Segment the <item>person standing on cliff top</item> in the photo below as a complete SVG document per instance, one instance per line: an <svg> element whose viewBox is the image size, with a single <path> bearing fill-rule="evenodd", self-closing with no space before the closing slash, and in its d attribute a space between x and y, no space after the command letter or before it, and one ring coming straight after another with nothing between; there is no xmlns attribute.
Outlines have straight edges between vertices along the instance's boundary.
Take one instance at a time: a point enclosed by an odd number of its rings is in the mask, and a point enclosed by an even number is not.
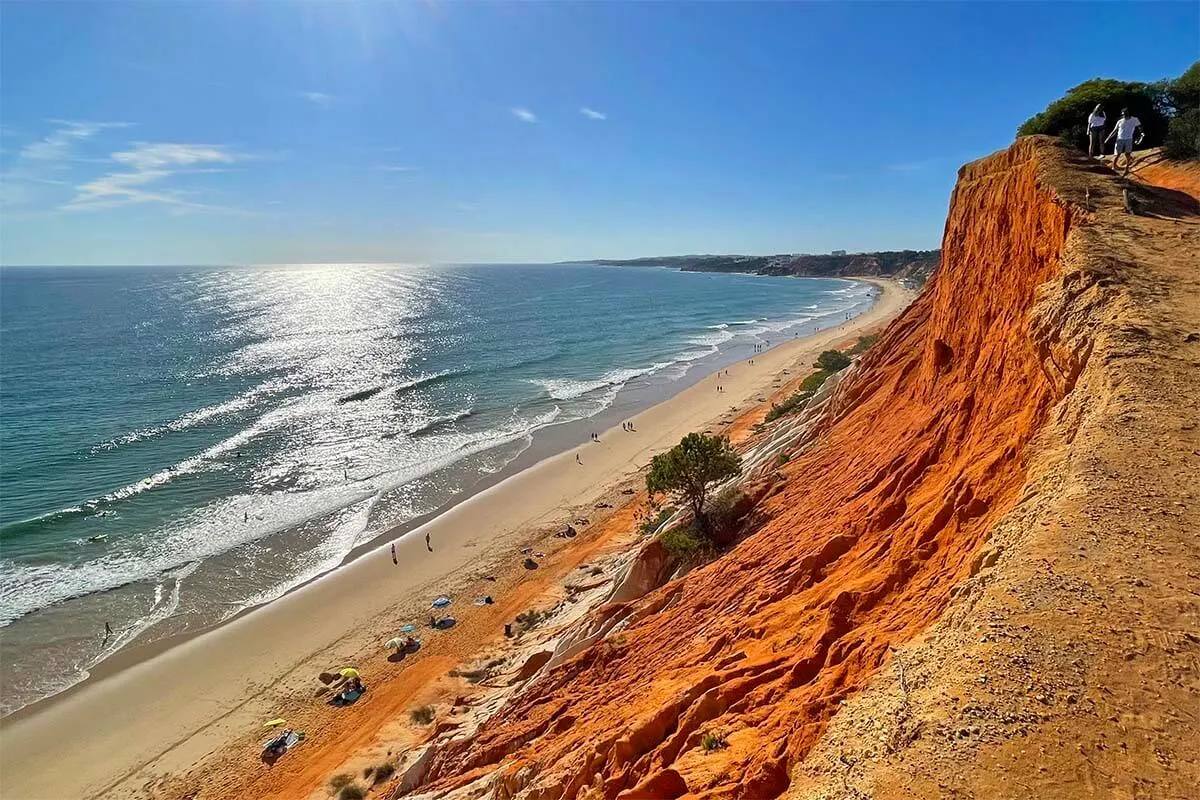
<svg viewBox="0 0 1200 800"><path fill-rule="evenodd" d="M1097 104L1094 110L1088 117L1089 151L1089 157L1098 158L1103 155L1104 131L1106 124L1106 117L1101 104Z"/></svg>
<svg viewBox="0 0 1200 800"><path fill-rule="evenodd" d="M1140 120L1130 114L1127 108L1123 108L1114 129L1105 140L1106 142L1110 139L1116 137L1113 166L1114 170L1119 169L1119 163L1122 153L1126 156L1123 175L1128 176L1132 161L1132 154L1135 133L1141 125Z"/></svg>

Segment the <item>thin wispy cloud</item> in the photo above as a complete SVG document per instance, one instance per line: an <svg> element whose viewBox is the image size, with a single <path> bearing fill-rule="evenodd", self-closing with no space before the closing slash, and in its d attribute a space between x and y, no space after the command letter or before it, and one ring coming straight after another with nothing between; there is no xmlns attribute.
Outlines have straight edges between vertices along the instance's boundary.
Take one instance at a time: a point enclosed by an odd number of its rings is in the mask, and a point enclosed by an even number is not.
<svg viewBox="0 0 1200 800"><path fill-rule="evenodd" d="M52 201L54 191L45 187L70 186L69 171L75 162L86 161L77 154L80 147L88 140L108 129L128 127L131 123L66 120L47 120L53 127L51 132L16 149L11 166L0 175L0 206L9 209L37 207ZM15 136L17 132L8 130L7 135Z"/></svg>
<svg viewBox="0 0 1200 800"><path fill-rule="evenodd" d="M608 114L588 107L583 107L579 110L581 114L589 119L602 121L607 119Z"/></svg>
<svg viewBox="0 0 1200 800"><path fill-rule="evenodd" d="M468 203L457 203L455 206L456 209L460 211L468 212L477 210L478 206L474 204Z"/></svg>
<svg viewBox="0 0 1200 800"><path fill-rule="evenodd" d="M330 94L318 91L304 91L299 94L314 104L319 106L326 107L331 105L337 102L337 98Z"/></svg>
<svg viewBox="0 0 1200 800"><path fill-rule="evenodd" d="M536 123L538 120L537 116L527 108L521 107L515 107L510 110L513 116L522 121L528 123Z"/></svg>
<svg viewBox="0 0 1200 800"><path fill-rule="evenodd" d="M18 158L25 161L48 162L62 162L70 159L77 144L106 129L128 127L130 123L116 122L102 122L59 120L50 120L57 128L41 139L28 144L19 151Z"/></svg>
<svg viewBox="0 0 1200 800"><path fill-rule="evenodd" d="M191 193L164 185L177 175L225 171L226 167L247 158L222 145L136 142L129 150L113 153L110 160L121 168L78 186L74 197L59 208L71 211L92 211L139 204L162 204L177 210L229 210L190 200Z"/></svg>
<svg viewBox="0 0 1200 800"><path fill-rule="evenodd" d="M405 165L377 164L375 168L382 171L404 173L414 173L420 171L420 167Z"/></svg>

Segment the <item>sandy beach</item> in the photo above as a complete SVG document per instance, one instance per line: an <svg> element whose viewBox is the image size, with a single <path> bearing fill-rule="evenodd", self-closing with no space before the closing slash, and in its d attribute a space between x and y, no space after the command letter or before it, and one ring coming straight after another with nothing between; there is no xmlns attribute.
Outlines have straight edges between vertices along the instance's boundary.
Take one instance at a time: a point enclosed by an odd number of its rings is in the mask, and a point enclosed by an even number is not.
<svg viewBox="0 0 1200 800"><path fill-rule="evenodd" d="M581 515L600 522L595 503L605 500L619 506L620 487L634 485L647 461L691 431L706 429L736 409L739 414L771 393L777 375L804 370L823 348L895 317L911 299L911 293L890 281L874 281L883 292L870 311L836 328L782 344L728 369L718 393L713 375L632 418L637 432L623 431L620 425L598 432L599 443L586 442L504 480L394 541L398 567L392 563L389 542L298 590L222 626L104 676L0 722L0 782L5 796L23 798L138 797L217 754L228 763L258 764L255 741L264 738L263 721L280 715L310 735L303 748L276 766L275 773L301 770L321 753L322 715L363 711L364 719L353 741L339 741L340 749L371 746L387 719L404 715L424 685L499 635L504 624L598 545L598 538L585 530L577 541L552 540L552 531ZM461 621L454 630L417 633L428 643L420 658L390 664L380 644L406 624L427 622L430 601L442 592L455 598L449 612ZM313 697L319 671L347 664L359 665L371 689L362 708L332 709ZM242 778L216 769L200 797L237 797ZM522 546L546 551L538 570L522 570ZM496 605L474 608L472 597L493 594ZM325 777L313 773L313 792Z"/></svg>

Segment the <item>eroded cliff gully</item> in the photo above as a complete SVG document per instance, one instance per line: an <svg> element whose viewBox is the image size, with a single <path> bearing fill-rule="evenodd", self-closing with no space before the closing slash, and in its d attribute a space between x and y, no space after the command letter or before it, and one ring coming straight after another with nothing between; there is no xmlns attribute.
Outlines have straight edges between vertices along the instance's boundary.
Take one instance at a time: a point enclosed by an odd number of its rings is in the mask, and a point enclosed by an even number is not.
<svg viewBox="0 0 1200 800"><path fill-rule="evenodd" d="M888 328L833 398L815 443L781 469L785 477L756 508L757 529L721 558L633 602L632 620L625 629L541 677L468 739L449 744L434 755L420 793L435 795L461 786L494 797L571 798L777 797L787 789L790 769L812 747L844 699L864 686L887 659L890 648L914 638L938 618L970 571L990 527L1018 499L1030 446L1054 404L1071 391L1088 354L1033 317L1036 288L1059 274L1067 236L1084 212L1055 192L1046 170L1065 157L1056 144L1044 139L1022 139L1006 150L961 168L944 230L942 266L917 301ZM700 743L705 733L721 743L709 752Z"/></svg>

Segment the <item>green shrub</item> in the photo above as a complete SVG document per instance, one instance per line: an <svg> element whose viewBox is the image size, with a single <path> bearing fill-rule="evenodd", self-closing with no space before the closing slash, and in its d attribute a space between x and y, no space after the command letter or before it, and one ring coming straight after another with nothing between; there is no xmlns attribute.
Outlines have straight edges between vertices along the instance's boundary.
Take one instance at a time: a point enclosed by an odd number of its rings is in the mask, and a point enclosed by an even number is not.
<svg viewBox="0 0 1200 800"><path fill-rule="evenodd" d="M653 517L646 519L639 527L639 532L645 536L651 535L677 511L675 507L667 506L662 509Z"/></svg>
<svg viewBox="0 0 1200 800"><path fill-rule="evenodd" d="M1179 160L1193 159L1200 158L1200 109L1191 109L1170 120L1167 134L1163 147L1164 154L1169 158Z"/></svg>
<svg viewBox="0 0 1200 800"><path fill-rule="evenodd" d="M329 781L329 785L332 791L337 792L354 781L354 776L349 773L341 773L333 776Z"/></svg>
<svg viewBox="0 0 1200 800"><path fill-rule="evenodd" d="M802 381L798 391L802 393L806 392L813 395L824 383L831 373L825 370L820 370L809 375Z"/></svg>
<svg viewBox="0 0 1200 800"><path fill-rule="evenodd" d="M529 630L539 625L551 616L547 610L530 609L516 616L516 621L523 630Z"/></svg>
<svg viewBox="0 0 1200 800"><path fill-rule="evenodd" d="M1168 101L1177 116L1181 116L1190 111L1200 109L1200 61L1197 61L1176 79L1167 83L1166 90Z"/></svg>
<svg viewBox="0 0 1200 800"><path fill-rule="evenodd" d="M780 403L772 405L765 417L765 421L770 422L788 414L797 413L805 408L813 393L810 391L797 391Z"/></svg>
<svg viewBox="0 0 1200 800"><path fill-rule="evenodd" d="M425 705L414 709L410 713L410 718L414 723L424 725L430 724L435 719L435 709L429 705Z"/></svg>
<svg viewBox="0 0 1200 800"><path fill-rule="evenodd" d="M706 732L701 739L701 746L704 751L710 753L721 749L725 749L728 746L725 737L711 732Z"/></svg>
<svg viewBox="0 0 1200 800"><path fill-rule="evenodd" d="M777 466L781 466L785 465L790 461L790 457L788 453L780 451L777 456L776 462Z"/></svg>
<svg viewBox="0 0 1200 800"><path fill-rule="evenodd" d="M688 561L703 548L703 541L688 528L680 526L664 532L660 537L661 543L668 553L681 561Z"/></svg>
<svg viewBox="0 0 1200 800"><path fill-rule="evenodd" d="M733 511L744 495L738 486L730 486L718 493L709 503L708 515L713 530L719 534L728 533L730 528L737 522L733 518Z"/></svg>
<svg viewBox="0 0 1200 800"><path fill-rule="evenodd" d="M872 346L879 339L879 334L869 334L871 335L860 336L857 342L849 351L850 355L858 355L864 352Z"/></svg>
<svg viewBox="0 0 1200 800"><path fill-rule="evenodd" d="M366 796L367 790L355 783L351 783L342 787L337 796L339 800L363 800Z"/></svg>
<svg viewBox="0 0 1200 800"><path fill-rule="evenodd" d="M374 784L378 784L384 782L393 776L396 770L395 766L391 761L386 761L374 767Z"/></svg>
<svg viewBox="0 0 1200 800"><path fill-rule="evenodd" d="M830 373L839 371L850 365L851 361L850 357L838 350L825 350L818 356L816 366Z"/></svg>

